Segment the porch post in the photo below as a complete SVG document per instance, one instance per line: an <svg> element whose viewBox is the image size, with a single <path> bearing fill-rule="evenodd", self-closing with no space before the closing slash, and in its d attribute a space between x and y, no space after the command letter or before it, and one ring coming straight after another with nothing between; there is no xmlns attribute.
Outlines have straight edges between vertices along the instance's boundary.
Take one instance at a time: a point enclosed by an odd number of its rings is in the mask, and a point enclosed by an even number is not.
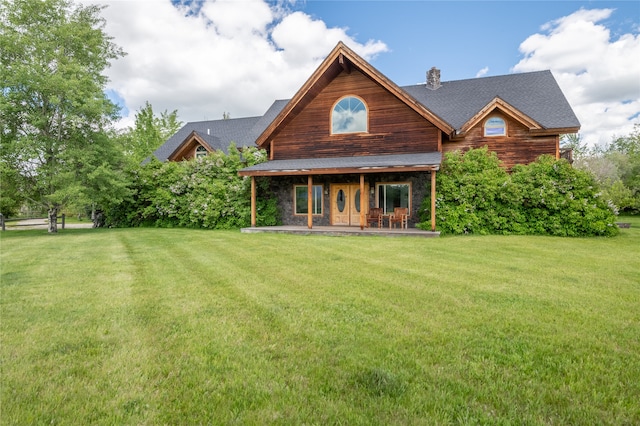
<svg viewBox="0 0 640 426"><path fill-rule="evenodd" d="M255 176L251 176L251 227L256 227L256 187Z"/></svg>
<svg viewBox="0 0 640 426"><path fill-rule="evenodd" d="M436 225L436 171L432 169L431 174L431 231L435 233Z"/></svg>
<svg viewBox="0 0 640 426"><path fill-rule="evenodd" d="M365 196L367 195L365 192L365 187L364 182L365 184L364 174L360 174L360 215L359 219L361 231L362 230L364 229L365 221Z"/></svg>
<svg viewBox="0 0 640 426"><path fill-rule="evenodd" d="M308 178L308 228L312 230L312 223L313 205L313 201L312 197L313 193L313 180L312 175L309 175Z"/></svg>

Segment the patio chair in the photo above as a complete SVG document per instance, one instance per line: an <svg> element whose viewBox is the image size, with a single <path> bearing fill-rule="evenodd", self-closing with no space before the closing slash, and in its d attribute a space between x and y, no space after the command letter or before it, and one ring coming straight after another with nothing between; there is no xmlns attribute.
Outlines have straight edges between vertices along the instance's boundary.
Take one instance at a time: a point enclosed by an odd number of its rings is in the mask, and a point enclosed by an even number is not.
<svg viewBox="0 0 640 426"><path fill-rule="evenodd" d="M408 215L408 208L396 207L393 214L389 218L389 227L392 228L394 224L400 224L400 228L406 229L408 224L407 225Z"/></svg>
<svg viewBox="0 0 640 426"><path fill-rule="evenodd" d="M366 216L366 225L368 228L371 224L375 223L379 229L380 228L382 227L382 208L371 208L370 207L369 212Z"/></svg>

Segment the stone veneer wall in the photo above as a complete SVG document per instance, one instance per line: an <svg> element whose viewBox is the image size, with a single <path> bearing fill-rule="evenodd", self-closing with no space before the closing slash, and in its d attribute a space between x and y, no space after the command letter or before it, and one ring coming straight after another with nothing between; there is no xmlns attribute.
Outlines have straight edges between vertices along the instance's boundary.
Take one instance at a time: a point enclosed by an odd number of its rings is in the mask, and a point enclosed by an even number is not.
<svg viewBox="0 0 640 426"><path fill-rule="evenodd" d="M430 172L417 173L365 174L365 187L369 192L369 201L370 207L374 207L376 198L375 194L371 196L371 187L375 188L375 183L398 182L411 182L412 193L411 212L408 227L414 227L419 221L419 211L425 197L430 197L428 185L430 181ZM293 185L307 185L307 176L271 177L271 189L277 198L283 225L307 226L307 215L294 215ZM322 176L313 176L313 185L323 185L323 216L313 216L313 224L319 226L330 226L330 183L342 183L359 184L359 175L324 175Z"/></svg>

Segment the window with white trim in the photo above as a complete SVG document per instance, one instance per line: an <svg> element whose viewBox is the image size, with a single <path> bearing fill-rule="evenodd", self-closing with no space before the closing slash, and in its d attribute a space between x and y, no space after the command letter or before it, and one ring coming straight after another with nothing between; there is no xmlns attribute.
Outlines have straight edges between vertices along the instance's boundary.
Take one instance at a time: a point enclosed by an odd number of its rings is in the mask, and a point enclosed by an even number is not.
<svg viewBox="0 0 640 426"><path fill-rule="evenodd" d="M368 131L368 119L367 108L362 100L353 96L347 96L337 102L332 111L331 121L332 123L332 134L358 133Z"/></svg>
<svg viewBox="0 0 640 426"><path fill-rule="evenodd" d="M484 136L506 136L506 125L505 120L499 117L490 117L485 121L484 128Z"/></svg>
<svg viewBox="0 0 640 426"><path fill-rule="evenodd" d="M195 153L195 158L198 158L207 156L208 152L203 146L200 145L196 148Z"/></svg>

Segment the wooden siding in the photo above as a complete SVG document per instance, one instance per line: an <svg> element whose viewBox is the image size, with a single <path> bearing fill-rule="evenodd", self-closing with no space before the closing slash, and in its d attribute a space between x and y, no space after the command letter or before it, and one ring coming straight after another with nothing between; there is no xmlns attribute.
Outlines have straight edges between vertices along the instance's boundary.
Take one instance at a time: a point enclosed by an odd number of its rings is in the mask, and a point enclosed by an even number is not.
<svg viewBox="0 0 640 426"><path fill-rule="evenodd" d="M191 139L185 143L175 152L169 157L169 161L182 161L189 160L194 158L197 147L202 146L195 139Z"/></svg>
<svg viewBox="0 0 640 426"><path fill-rule="evenodd" d="M494 151L507 169L511 169L515 164L527 164L536 160L541 155L546 154L557 156L557 149L559 141L559 135L536 136L531 134L528 128L517 121L503 114L495 112L487 116L497 116L503 118L507 125L507 136L485 137L483 125L486 120L482 120L465 134L464 139L451 141L444 137L442 145L443 152L458 150L465 151L471 148L478 148L487 146L490 151Z"/></svg>
<svg viewBox="0 0 640 426"><path fill-rule="evenodd" d="M343 71L316 94L314 98L298 111L293 112L292 116L278 132L272 136L272 146L271 158L275 160L321 157L327 158L349 156L399 154L431 152L438 150L439 130L404 103L368 77L356 70L349 73ZM359 97L367 104L369 120L369 133L331 135L331 111L337 100L348 95L354 95Z"/></svg>
<svg viewBox="0 0 640 426"><path fill-rule="evenodd" d="M201 146L206 149L208 153L212 152L211 150L200 136L194 131L186 138L183 142L168 158L169 161L180 161L194 159L197 148Z"/></svg>

